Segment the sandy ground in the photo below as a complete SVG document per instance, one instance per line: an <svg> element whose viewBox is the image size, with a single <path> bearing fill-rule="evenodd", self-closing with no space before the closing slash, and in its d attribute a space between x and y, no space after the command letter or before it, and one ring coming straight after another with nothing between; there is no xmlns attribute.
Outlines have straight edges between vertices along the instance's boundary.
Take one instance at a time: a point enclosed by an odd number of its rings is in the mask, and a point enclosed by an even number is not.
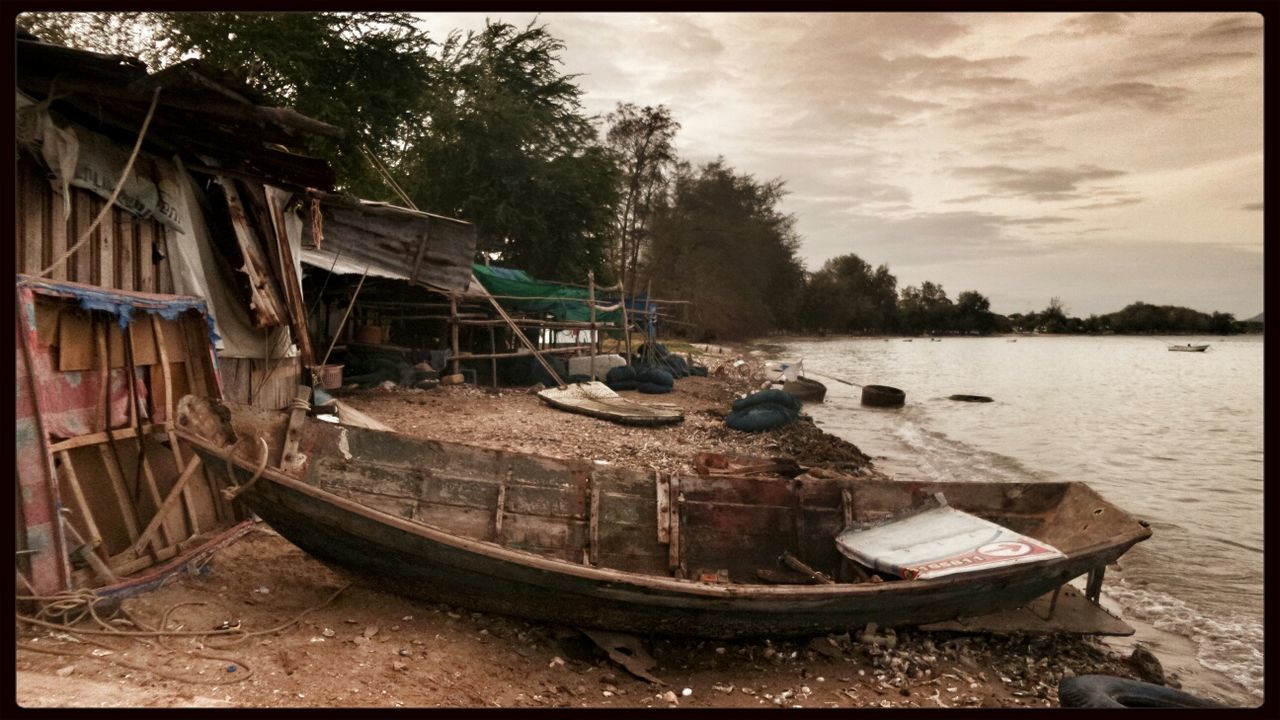
<svg viewBox="0 0 1280 720"><path fill-rule="evenodd" d="M659 685L629 674L574 628L535 623L407 599L357 583L321 564L261 524L192 574L177 575L158 589L125 600L116 629L157 628L195 634L161 637L87 634L87 621L70 632L20 624L17 639L17 701L24 707L987 707L1057 706L1057 682L1065 675L1095 673L1140 677L1126 658L1130 647L1077 638L1000 637L853 628L848 634L797 640L720 641L644 637ZM722 418L733 398L758 386L761 377L729 362L718 377L682 379L669 396L623 394L638 401L679 406L687 419L669 428L628 428L550 409L526 391L458 386L427 391L371 391L344 398L354 406L406 433L544 454L675 468L685 467L696 452L714 450L864 464L868 461L857 448L802 422L780 431L749 435L725 429ZM1240 705L1227 688L1205 682L1186 688ZM1184 683L1195 679L1181 665Z"/></svg>

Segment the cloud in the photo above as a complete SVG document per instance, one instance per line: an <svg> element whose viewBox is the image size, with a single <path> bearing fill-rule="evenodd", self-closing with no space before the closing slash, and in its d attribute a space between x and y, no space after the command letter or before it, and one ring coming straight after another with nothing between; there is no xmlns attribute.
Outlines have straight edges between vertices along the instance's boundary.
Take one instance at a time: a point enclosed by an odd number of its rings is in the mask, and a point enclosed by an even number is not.
<svg viewBox="0 0 1280 720"><path fill-rule="evenodd" d="M1190 94L1185 88L1168 86L1163 86L1140 82L1122 82L1081 88L1072 93L1074 98L1086 102L1094 102L1109 105L1122 104L1145 110L1164 111L1185 100Z"/></svg>
<svg viewBox="0 0 1280 720"><path fill-rule="evenodd" d="M1191 35L1192 39L1216 41L1240 39L1252 40L1261 38L1263 30L1262 19L1259 15L1250 14L1243 16L1234 16L1217 21Z"/></svg>
<svg viewBox="0 0 1280 720"><path fill-rule="evenodd" d="M988 199L995 196L988 194L976 194L942 201L948 204L965 204L979 201L984 199Z"/></svg>
<svg viewBox="0 0 1280 720"><path fill-rule="evenodd" d="M1013 196L1022 196L1039 201L1061 200L1081 197L1080 185L1092 180L1110 179L1125 175L1124 171L1112 170L1090 165L1081 165L1074 168L1050 167L1031 169L1022 169L1004 165L987 165L952 168L950 172L955 176L976 179L993 191Z"/></svg>
<svg viewBox="0 0 1280 720"><path fill-rule="evenodd" d="M1132 17L1130 13L1091 13L1091 14L1075 16L1068 19L1059 25L1057 31L1073 37L1083 37L1101 35L1115 35L1123 33L1130 25Z"/></svg>
<svg viewBox="0 0 1280 720"><path fill-rule="evenodd" d="M1120 198L1113 200L1102 200L1088 204L1071 206L1066 209L1072 210L1094 210L1118 207L1140 203L1144 201L1143 197L1134 196Z"/></svg>

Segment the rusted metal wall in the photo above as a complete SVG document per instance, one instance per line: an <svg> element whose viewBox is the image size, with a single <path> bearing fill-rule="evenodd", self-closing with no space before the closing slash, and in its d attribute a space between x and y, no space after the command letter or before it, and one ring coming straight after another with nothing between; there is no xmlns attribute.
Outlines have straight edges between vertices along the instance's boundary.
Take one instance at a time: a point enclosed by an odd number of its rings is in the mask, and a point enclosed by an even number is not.
<svg viewBox="0 0 1280 720"><path fill-rule="evenodd" d="M303 238L321 250L337 254L344 260L362 267L367 265L389 271L430 289L460 292L466 290L471 276L476 240L474 225L468 222L379 203L356 201L334 195L315 193L320 203L320 220L318 234L314 214L304 217Z"/></svg>
<svg viewBox="0 0 1280 720"><path fill-rule="evenodd" d="M80 282L105 288L169 294L173 292L173 278L169 264L164 226L152 219L141 220L118 208L113 208L86 243L46 277L51 280ZM38 163L24 152L20 151L16 179L16 268L19 273L37 275L79 239L103 207L104 201L86 190L71 187L70 212L64 219L64 198L55 191Z"/></svg>

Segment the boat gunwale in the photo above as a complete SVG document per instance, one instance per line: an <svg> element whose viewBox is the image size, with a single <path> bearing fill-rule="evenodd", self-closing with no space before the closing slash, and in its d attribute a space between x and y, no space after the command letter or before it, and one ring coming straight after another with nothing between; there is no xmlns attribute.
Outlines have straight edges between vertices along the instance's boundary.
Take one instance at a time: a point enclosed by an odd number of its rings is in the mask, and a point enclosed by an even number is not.
<svg viewBox="0 0 1280 720"><path fill-rule="evenodd" d="M468 538L435 526L397 516L340 496L271 467L264 467L257 482L269 481L370 520L440 544L495 560L516 563L530 568L604 584L621 583L645 589L695 596L766 600L785 599L816 601L897 592L927 593L954 586L981 585L1038 571L1046 571L1113 548L1124 548L1121 553L1151 536L1152 531L1145 525L1129 533L1087 546L1062 557L1040 563L1013 565L930 579L903 579L885 583L840 583L828 585L779 586L738 583L720 584L580 564L502 545L492 541ZM243 459L195 434L186 432L179 425L174 432L190 443L246 471L259 471L256 462ZM1075 481L1060 481L1061 485L1083 487L1096 495L1086 484Z"/></svg>

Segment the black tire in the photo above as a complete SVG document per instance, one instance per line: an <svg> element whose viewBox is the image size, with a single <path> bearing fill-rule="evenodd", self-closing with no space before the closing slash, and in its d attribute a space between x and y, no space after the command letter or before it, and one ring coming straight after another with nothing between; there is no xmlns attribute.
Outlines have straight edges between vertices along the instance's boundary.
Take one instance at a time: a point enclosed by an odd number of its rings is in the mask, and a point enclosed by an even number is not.
<svg viewBox="0 0 1280 720"><path fill-rule="evenodd" d="M977 402L984 403L994 401L991 397L976 395L957 394L950 396L950 399L955 401L972 402Z"/></svg>
<svg viewBox="0 0 1280 720"><path fill-rule="evenodd" d="M861 404L878 407L902 407L905 403L905 393L900 389L888 386L878 385L867 385L862 387Z"/></svg>
<svg viewBox="0 0 1280 720"><path fill-rule="evenodd" d="M1076 677L1064 678L1059 685L1059 698L1061 707L1102 708L1225 708L1223 704L1163 686L1108 675L1085 675Z"/></svg>

